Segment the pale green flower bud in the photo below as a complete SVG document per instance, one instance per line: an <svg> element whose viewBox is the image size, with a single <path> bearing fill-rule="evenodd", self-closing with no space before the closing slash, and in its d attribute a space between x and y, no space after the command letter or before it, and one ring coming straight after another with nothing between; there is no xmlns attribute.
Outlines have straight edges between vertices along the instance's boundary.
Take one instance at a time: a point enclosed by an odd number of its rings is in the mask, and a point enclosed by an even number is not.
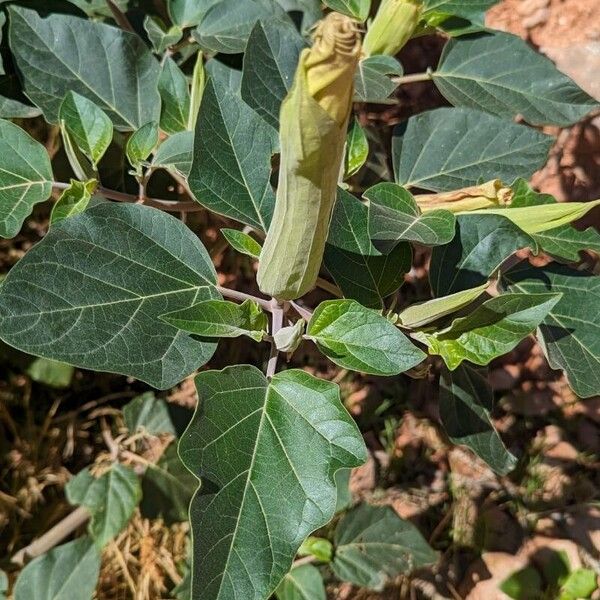
<svg viewBox="0 0 600 600"><path fill-rule="evenodd" d="M280 115L280 136L281 160L275 212L261 254L257 279L261 292L282 300L290 300L300 297L314 287L320 269L343 161L347 126L352 106L354 74L361 54L360 38L355 21L337 13L331 13L316 27L313 46L301 53L292 88L282 104Z"/></svg>

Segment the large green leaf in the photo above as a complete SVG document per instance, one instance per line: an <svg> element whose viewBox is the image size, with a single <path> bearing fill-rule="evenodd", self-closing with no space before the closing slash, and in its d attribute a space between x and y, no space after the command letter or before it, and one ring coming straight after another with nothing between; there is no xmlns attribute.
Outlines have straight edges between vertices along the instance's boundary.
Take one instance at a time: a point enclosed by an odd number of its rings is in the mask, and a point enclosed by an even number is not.
<svg viewBox="0 0 600 600"><path fill-rule="evenodd" d="M120 373L136 377L158 388L170 388L208 360L214 352L215 344L196 340L159 319L159 315L219 296L215 290L216 274L206 251L197 238L177 219L158 210L139 205L104 203L54 225L46 237L12 268L0 289L0 336L6 343L31 354L63 361L83 368Z"/></svg>
<svg viewBox="0 0 600 600"><path fill-rule="evenodd" d="M333 10L347 15L363 22L367 19L371 6L371 0L323 0L324 4Z"/></svg>
<svg viewBox="0 0 600 600"><path fill-rule="evenodd" d="M197 25L211 6L219 2L221 0L168 0L167 4L169 15L174 23L183 28Z"/></svg>
<svg viewBox="0 0 600 600"><path fill-rule="evenodd" d="M404 242L399 244L386 255L374 256L359 254L340 249L334 246L327 245L324 257L325 266L346 298L351 298L370 308L382 309L386 298L397 291L404 282L406 273L410 271L412 263L412 251L409 244Z"/></svg>
<svg viewBox="0 0 600 600"><path fill-rule="evenodd" d="M183 464L178 454L176 444L172 443L167 449L156 464L149 464L142 480L143 497L140 506L143 516L150 518L163 518L167 523L186 522L189 517L189 506L193 495L197 487L197 480Z"/></svg>
<svg viewBox="0 0 600 600"><path fill-rule="evenodd" d="M266 21L274 19L283 20L288 20L286 13L276 0L244 0L242 4L237 0L220 0L207 11L193 35L203 49L208 51L232 54L243 52L254 25L260 20Z"/></svg>
<svg viewBox="0 0 600 600"><path fill-rule="evenodd" d="M450 370L454 370L465 360L480 365L486 365L492 360L513 350L520 341L535 330L561 298L561 294L543 293L530 294L526 293L503 294L487 300L468 315L454 320L450 326L431 334L422 334L422 339L428 344L431 354L440 355Z"/></svg>
<svg viewBox="0 0 600 600"><path fill-rule="evenodd" d="M375 55L367 57L360 61L354 78L354 100L358 102L383 103L390 102L389 97L396 88L397 84L389 76L399 76L403 74L403 70L402 66L394 57L383 55Z"/></svg>
<svg viewBox="0 0 600 600"><path fill-rule="evenodd" d="M271 155L276 143L273 129L237 95L210 80L205 89L196 130L193 161L189 179L191 189L198 201L209 209L264 231L268 229L274 206L275 196L270 183Z"/></svg>
<svg viewBox="0 0 600 600"><path fill-rule="evenodd" d="M89 532L98 547L102 548L116 536L125 527L138 504L141 499L141 485L137 474L130 468L116 462L103 474L98 479L91 475L89 469L81 470L67 485L65 489L67 498L71 504L84 506L91 513L91 519L89 525Z"/></svg>
<svg viewBox="0 0 600 600"><path fill-rule="evenodd" d="M600 278L589 273L576 271L563 266L554 264L541 268L537 268L524 264L509 270L503 277L504 285L511 291L531 294L548 292L562 293L562 298L550 312L539 327L538 336L551 367L555 369L563 369L572 388L580 397L590 397L600 393Z"/></svg>
<svg viewBox="0 0 600 600"><path fill-rule="evenodd" d="M289 370L275 375L270 382L256 367L241 365L202 373L195 378L201 402L189 427L180 442L180 454L185 464L203 482L191 505L194 551L193 596L218 600L264 600L273 592L290 568L295 554L307 535L333 518L336 504L335 472L339 469L359 466L366 458L366 450L358 428L341 404L338 386L298 370Z"/></svg>
<svg viewBox="0 0 600 600"><path fill-rule="evenodd" d="M395 131L393 153L396 181L404 187L417 187L435 191L449 191L495 179L512 182L516 177L529 177L545 163L553 138L528 127L470 108L439 108L410 118L406 124Z"/></svg>
<svg viewBox="0 0 600 600"><path fill-rule="evenodd" d="M276 591L277 600L326 600L326 592L322 576L317 568L309 564L294 567L284 578Z"/></svg>
<svg viewBox="0 0 600 600"><path fill-rule="evenodd" d="M53 176L49 158L45 148L18 126L8 121L0 120L0 237L11 238L18 234L26 217L30 215L34 205L49 199L52 189L52 182Z"/></svg>
<svg viewBox="0 0 600 600"><path fill-rule="evenodd" d="M353 300L332 300L321 303L314 312L307 328L307 337L313 340L324 354L341 367L376 375L395 375L410 369L424 360L425 354L415 346L389 321L385 317Z"/></svg>
<svg viewBox="0 0 600 600"><path fill-rule="evenodd" d="M509 118L521 114L525 120L534 125L549 124L566 126L575 123L599 105L595 100L579 88L570 78L558 71L550 60L534 50L520 37L501 32L486 32L479 34L450 40L444 49L438 68L432 75L435 83L445 97L455 106L466 106Z"/></svg>
<svg viewBox="0 0 600 600"><path fill-rule="evenodd" d="M396 184L387 182L378 184L368 189L363 195L369 202L369 224L371 240L393 246L399 241L409 241L428 246L436 246L449 243L453 239L455 232L455 215L448 210L432 210L422 214L412 194L402 187ZM380 245L376 244L380 250Z"/></svg>
<svg viewBox="0 0 600 600"><path fill-rule="evenodd" d="M187 129L190 110L190 96L189 85L186 77L173 59L167 58L163 64L162 71L159 80L159 90L162 100L162 105L160 121L161 128L167 133L172 134L183 131Z"/></svg>
<svg viewBox="0 0 600 600"><path fill-rule="evenodd" d="M23 79L25 93L43 112L46 119L53 124L57 122L61 102L68 91L74 91L94 102L109 115L119 130L134 130L151 120L159 120L160 100L157 89L160 67L141 39L136 35L111 26L67 15L52 14L43 20L35 11L12 5L9 9L10 19L10 46Z"/></svg>
<svg viewBox="0 0 600 600"><path fill-rule="evenodd" d="M100 553L91 539L86 536L56 547L29 563L20 574L14 589L14 600L90 600L93 596L97 583L100 567Z"/></svg>
<svg viewBox="0 0 600 600"><path fill-rule="evenodd" d="M443 369L440 381L439 411L442 423L446 432L453 443L466 446L487 463L497 474L504 475L513 470L516 464L516 459L506 448L491 421L490 414L493 408L493 392L486 378L475 369L465 364L454 371Z"/></svg>
<svg viewBox="0 0 600 600"><path fill-rule="evenodd" d="M261 341L266 333L268 326L268 318L258 303L252 300L246 300L242 304L221 300L209 300L194 305L188 308L169 313L161 316L163 320L182 330L198 335L208 337L237 337L245 335L257 341Z"/></svg>
<svg viewBox="0 0 600 600"><path fill-rule="evenodd" d="M380 591L389 580L413 570L436 562L437 554L429 545L415 526L408 521L402 519L389 507L362 504L347 514L338 524L334 538L335 554L332 566L335 575L342 580Z"/></svg>
<svg viewBox="0 0 600 600"><path fill-rule="evenodd" d="M279 130L279 113L281 103L291 86L300 52L306 44L291 22L280 20L258 21L250 34L244 57L244 62L241 86L241 93L243 100L276 129Z"/></svg>
<svg viewBox="0 0 600 600"><path fill-rule="evenodd" d="M518 250L527 247L537 252L537 244L533 238L522 231L508 219L495 215L466 215L457 217L457 230L454 239L447 245L434 248L431 260L429 277L433 292L437 296L447 295L483 284L506 259Z"/></svg>

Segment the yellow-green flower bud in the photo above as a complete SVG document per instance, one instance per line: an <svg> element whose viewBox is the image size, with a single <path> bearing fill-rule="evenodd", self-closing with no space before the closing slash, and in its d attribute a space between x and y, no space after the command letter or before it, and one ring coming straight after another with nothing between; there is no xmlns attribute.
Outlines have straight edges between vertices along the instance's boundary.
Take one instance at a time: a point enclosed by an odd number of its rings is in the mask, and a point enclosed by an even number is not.
<svg viewBox="0 0 600 600"><path fill-rule="evenodd" d="M290 300L300 297L314 287L320 269L343 161L347 126L352 106L354 74L361 54L359 33L355 21L337 13L331 13L316 27L313 46L301 53L293 84L282 104L280 115L280 168L275 211L261 254L257 279L261 292L282 300Z"/></svg>
<svg viewBox="0 0 600 600"><path fill-rule="evenodd" d="M373 20L368 28L364 41L363 50L366 56L381 54L393 56L398 53L407 42L414 34L418 27L422 11L422 4L420 0L383 0Z"/></svg>
<svg viewBox="0 0 600 600"><path fill-rule="evenodd" d="M449 192L434 194L423 194L415 197L417 203L422 212L439 209L444 209L455 213L482 209L495 208L506 206L512 198L513 194L511 189L503 186L501 180L492 180L481 185L469 187Z"/></svg>

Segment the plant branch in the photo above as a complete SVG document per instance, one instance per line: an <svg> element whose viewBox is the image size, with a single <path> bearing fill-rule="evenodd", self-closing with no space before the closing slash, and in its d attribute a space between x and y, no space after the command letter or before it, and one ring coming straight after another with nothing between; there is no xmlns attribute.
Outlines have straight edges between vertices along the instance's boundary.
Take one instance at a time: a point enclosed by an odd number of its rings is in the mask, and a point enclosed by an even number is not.
<svg viewBox="0 0 600 600"><path fill-rule="evenodd" d="M236 300L242 301L247 300L252 300L256 302L265 310L272 313L272 305L270 301L262 298L227 288L217 285L216 288L217 290L222 296Z"/></svg>
<svg viewBox="0 0 600 600"><path fill-rule="evenodd" d="M290 306L303 318L307 321L311 319L313 312L303 307L294 301L289 301Z"/></svg>
<svg viewBox="0 0 600 600"><path fill-rule="evenodd" d="M286 311L286 304L282 305L275 299L271 299L271 305L272 319L271 336L274 338L275 334L282 328L284 315ZM279 353L279 351L276 346L274 339L271 341L271 350L267 366L266 373L267 378L271 378L275 375Z"/></svg>
<svg viewBox="0 0 600 600"><path fill-rule="evenodd" d="M417 82L428 81L433 80L431 68L426 71L421 73L412 74L393 78L392 77L392 81L398 85L402 85Z"/></svg>

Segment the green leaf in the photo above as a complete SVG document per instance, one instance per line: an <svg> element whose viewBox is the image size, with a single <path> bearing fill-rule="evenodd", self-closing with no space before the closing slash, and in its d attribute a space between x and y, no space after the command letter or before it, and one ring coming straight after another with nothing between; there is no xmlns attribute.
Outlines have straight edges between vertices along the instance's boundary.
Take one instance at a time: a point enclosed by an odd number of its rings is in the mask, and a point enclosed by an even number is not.
<svg viewBox="0 0 600 600"><path fill-rule="evenodd" d="M323 302L318 306L308 324L307 337L315 342L320 350L331 360L341 367L376 375L395 375L411 369L424 360L425 354L415 346L389 321L375 311L367 308L352 300L333 300Z"/></svg>
<svg viewBox="0 0 600 600"><path fill-rule="evenodd" d="M82 180L94 180L97 176L97 171L95 166L87 159L83 153L73 141L63 122L62 122L60 126L60 131L63 143L63 148L69 164L76 178Z"/></svg>
<svg viewBox="0 0 600 600"><path fill-rule="evenodd" d="M570 125L578 121L600 104L583 91L568 77L559 71L551 61L530 47L528 43L515 35L501 32L486 32L479 34L450 40L444 49L438 68L432 75L434 82L441 92L453 105L474 108L500 116L511 118L518 114L533 125Z"/></svg>
<svg viewBox="0 0 600 600"><path fill-rule="evenodd" d="M457 217L457 231L453 241L444 246L434 248L432 255L429 274L432 290L436 296L447 295L483 284L507 258L518 250L529 247L537 254L537 244L532 237L523 232L510 221L501 216L491 215L465 215Z"/></svg>
<svg viewBox="0 0 600 600"><path fill-rule="evenodd" d="M156 398L153 392L147 392L136 397L123 407L123 415L126 426L130 434L134 434L142 430L151 435L157 436L163 434L167 434L176 435L176 431L170 416L166 402L160 398Z"/></svg>
<svg viewBox="0 0 600 600"><path fill-rule="evenodd" d="M398 316L398 323L404 327L411 328L421 327L425 325L464 308L481 296L488 286L488 281L479 286L452 294L420 303L414 304L400 312Z"/></svg>
<svg viewBox="0 0 600 600"><path fill-rule="evenodd" d="M12 268L0 289L0 337L8 344L31 354L65 362L83 368L120 373L138 378L156 387L167 389L178 383L212 356L216 344L197 340L158 319L160 315L218 296L215 289L216 275L208 254L196 236L177 219L161 211L140 205L103 203L53 226L48 234Z"/></svg>
<svg viewBox="0 0 600 600"><path fill-rule="evenodd" d="M184 331L206 337L237 337L244 335L261 342L268 329L268 319L259 304L252 300L246 300L241 304L220 300L208 300L187 308L160 316L162 320Z"/></svg>
<svg viewBox="0 0 600 600"><path fill-rule="evenodd" d="M280 328L273 336L273 340L277 349L282 352L293 353L300 345L303 339L306 323L305 319L299 319L294 325Z"/></svg>
<svg viewBox="0 0 600 600"><path fill-rule="evenodd" d="M336 513L345 510L351 506L352 502L352 494L349 486L351 474L352 473L351 469L341 469L336 472L335 481L337 489Z"/></svg>
<svg viewBox="0 0 600 600"><path fill-rule="evenodd" d="M113 125L106 113L95 104L86 98L70 90L66 95L59 108L59 118L74 142L83 153L96 166L104 155L113 138Z"/></svg>
<svg viewBox="0 0 600 600"><path fill-rule="evenodd" d="M302 34L309 33L312 26L323 17L322 5L320 0L277 0L277 1L287 13L292 13L300 11L303 15L301 26Z"/></svg>
<svg viewBox="0 0 600 600"><path fill-rule="evenodd" d="M71 180L70 186L64 190L52 209L50 220L51 225L81 213L87 208L94 192L97 186L97 180L91 180L83 182L76 180Z"/></svg>
<svg viewBox="0 0 600 600"><path fill-rule="evenodd" d="M154 168L163 168L169 171L173 171L187 178L191 169L194 138L194 133L190 131L184 131L172 135L162 142L154 154L152 164Z"/></svg>
<svg viewBox="0 0 600 600"><path fill-rule="evenodd" d="M66 388L70 386L74 372L73 367L64 363L41 358L33 360L27 369L27 374L35 381L56 388Z"/></svg>
<svg viewBox="0 0 600 600"><path fill-rule="evenodd" d="M190 94L190 109L188 117L188 123L187 128L192 131L195 130L199 112L206 84L206 71L204 61L204 57L202 52L198 52L196 56L196 60L192 74Z"/></svg>
<svg viewBox="0 0 600 600"><path fill-rule="evenodd" d="M389 507L362 504L347 514L339 523L335 531L334 544L336 549L332 567L335 574L339 579L375 590L382 590L388 580L413 570L437 562L437 554L428 544L416 527L411 523L402 519Z"/></svg>
<svg viewBox="0 0 600 600"><path fill-rule="evenodd" d="M239 365L220 371L203 372L195 378L201 403L180 444L180 455L185 465L203 482L192 503L190 517L192 525L194 550L193 597L204 597L216 600L262 600L272 593L289 570L296 552L307 535L326 524L333 516L336 503L335 473L338 469L358 466L366 460L366 450L359 430L341 403L338 385L315 378L303 371L290 370L275 374L270 383L256 367Z"/></svg>
<svg viewBox="0 0 600 600"><path fill-rule="evenodd" d="M275 593L277 600L326 600L326 592L322 576L317 568L309 564L294 567L284 578Z"/></svg>
<svg viewBox="0 0 600 600"><path fill-rule="evenodd" d="M442 424L450 440L455 444L466 446L487 463L497 474L506 475L516 467L517 460L506 448L492 422L490 416L493 406L493 392L486 378L471 366L465 364L452 371L443 368L440 380L439 412Z"/></svg>
<svg viewBox="0 0 600 600"><path fill-rule="evenodd" d="M8 577L4 571L0 570L0 600L6 600L6 594L8 593L8 589L9 583Z"/></svg>
<svg viewBox="0 0 600 600"><path fill-rule="evenodd" d="M533 566L528 566L515 572L502 582L500 586L500 590L515 600L535 600L543 598L543 581L538 571Z"/></svg>
<svg viewBox="0 0 600 600"><path fill-rule="evenodd" d="M369 188L363 195L369 202L369 225L371 238L378 249L393 247L400 241L409 241L429 246L436 246L449 243L454 238L456 221L454 214L446 210L432 210L422 214L412 194L397 184L384 182Z"/></svg>
<svg viewBox="0 0 600 600"><path fill-rule="evenodd" d="M512 182L516 177L529 177L545 163L553 138L535 130L477 110L466 108L439 108L410 118L406 124L395 131L393 143L393 157L397 182L404 187L417 187L435 191L449 191L495 179Z"/></svg>
<svg viewBox="0 0 600 600"><path fill-rule="evenodd" d="M254 25L260 20L266 21L273 19L288 20L285 12L275 0L246 0L242 3L237 0L220 0L207 11L197 29L193 32L193 36L199 44L203 50L231 54L240 53L244 51Z"/></svg>
<svg viewBox="0 0 600 600"><path fill-rule="evenodd" d="M578 272L563 266L554 264L541 268L532 267L524 264L514 268L503 275L503 282L508 291L535 294L547 292L562 293L562 298L544 319L538 330L538 338L552 368L564 370L570 385L578 396L589 397L600 394L600 277L584 272Z"/></svg>
<svg viewBox="0 0 600 600"><path fill-rule="evenodd" d="M452 16L483 22L484 15L488 8L498 3L499 0L423 0L424 17L433 14Z"/></svg>
<svg viewBox="0 0 600 600"><path fill-rule="evenodd" d="M189 181L191 189L198 201L209 209L266 232L274 209L275 196L270 183L271 165L271 155L276 143L273 130L260 116L244 103L240 97L221 86L209 81L206 87L196 130L193 161Z"/></svg>
<svg viewBox="0 0 600 600"><path fill-rule="evenodd" d="M143 25L148 37L152 44L154 51L158 54L163 54L168 47L178 43L184 34L182 28L176 25L168 28L160 18L148 15L144 19Z"/></svg>
<svg viewBox="0 0 600 600"><path fill-rule="evenodd" d="M385 299L397 291L404 282L406 273L410 271L412 263L412 252L409 243L400 243L387 254L378 256L371 256L349 252L327 244L324 259L326 268L346 298L351 298L370 308L383 309L385 304Z"/></svg>
<svg viewBox="0 0 600 600"><path fill-rule="evenodd" d="M23 93L21 83L16 74L11 74L0 77L0 117L8 119L17 118L33 118L42 114L40 109L32 105Z"/></svg>
<svg viewBox="0 0 600 600"><path fill-rule="evenodd" d="M590 598L593 592L598 589L596 573L590 569L584 569L580 568L570 573L564 584L561 587L559 600L577 600L583 598Z"/></svg>
<svg viewBox="0 0 600 600"><path fill-rule="evenodd" d="M357 19L362 22L366 20L369 14L371 6L371 0L323 0L324 4L333 10Z"/></svg>
<svg viewBox="0 0 600 600"><path fill-rule="evenodd" d="M253 258L259 258L261 250L261 245L253 238L249 235L241 231L227 228L222 228L221 232L229 244L236 250L241 253L249 256Z"/></svg>
<svg viewBox="0 0 600 600"><path fill-rule="evenodd" d="M389 97L398 85L390 79L390 76L401 76L403 73L402 65L393 57L384 55L375 55L367 58L360 61L354 79L354 100L358 102L381 103L385 103L389 102Z"/></svg>
<svg viewBox="0 0 600 600"><path fill-rule="evenodd" d="M109 115L119 130L135 130L151 119L158 119L160 107L157 85L160 67L139 36L108 25L62 14L52 14L43 19L34 11L13 5L9 7L10 25L10 46L23 80L25 93L43 112L46 119L53 124L58 122L60 105L67 92L74 91L94 102Z"/></svg>
<svg viewBox="0 0 600 600"><path fill-rule="evenodd" d="M365 132L360 125L357 119L354 118L347 136L345 159L345 171L344 176L346 179L354 175L360 170L367 160L369 152L369 144Z"/></svg>
<svg viewBox="0 0 600 600"><path fill-rule="evenodd" d="M168 523L185 522L189 519L189 506L197 486L197 481L193 474L185 467L178 455L176 444L172 443L167 449L156 464L149 464L142 480L143 497L140 508L144 517L153 519L162 518Z"/></svg>
<svg viewBox="0 0 600 600"><path fill-rule="evenodd" d="M333 555L333 546L329 540L322 538L313 536L309 536L302 544L298 551L298 556L312 556L322 562L330 562Z"/></svg>
<svg viewBox="0 0 600 600"><path fill-rule="evenodd" d="M51 196L53 175L48 154L43 146L27 134L24 130L10 122L0 119L0 237L7 238L15 237L19 232L25 219L30 215L35 204L42 202Z"/></svg>
<svg viewBox="0 0 600 600"><path fill-rule="evenodd" d="M90 600L93 596L97 583L100 567L100 554L90 537L84 536L73 541L56 547L45 554L31 561L22 571L17 580L14 591L14 600Z"/></svg>
<svg viewBox="0 0 600 600"><path fill-rule="evenodd" d="M492 360L513 350L522 339L533 332L561 299L561 294L543 293L530 294L524 293L509 293L489 299L466 316L454 320L450 326L432 334L424 334L423 338L429 346L430 353L441 356L450 370L454 370L465 360L480 365L486 365Z"/></svg>
<svg viewBox="0 0 600 600"><path fill-rule="evenodd" d="M190 111L190 96L188 80L172 58L167 58L164 63L158 85L162 101L160 124L161 129L167 133L172 134L187 130Z"/></svg>
<svg viewBox="0 0 600 600"><path fill-rule="evenodd" d="M291 22L280 20L270 20L265 22L259 20L251 31L244 57L241 86L241 94L244 101L277 130L279 129L279 115L281 103L291 86L301 50L306 46L305 42Z"/></svg>
<svg viewBox="0 0 600 600"><path fill-rule="evenodd" d="M126 145L126 154L130 164L138 170L141 165L150 155L159 142L159 127L157 122L149 122L133 133L129 138Z"/></svg>
<svg viewBox="0 0 600 600"><path fill-rule="evenodd" d="M176 24L183 28L189 27L197 25L201 22L202 18L211 6L219 2L221 0L168 0L167 6L170 18Z"/></svg>
<svg viewBox="0 0 600 600"><path fill-rule="evenodd" d="M132 469L119 463L114 463L109 470L98 478L93 477L87 468L79 472L65 487L66 498L71 504L84 506L92 514L88 529L99 549L103 548L110 541L126 526L130 518L141 499L141 488L138 476Z"/></svg>

